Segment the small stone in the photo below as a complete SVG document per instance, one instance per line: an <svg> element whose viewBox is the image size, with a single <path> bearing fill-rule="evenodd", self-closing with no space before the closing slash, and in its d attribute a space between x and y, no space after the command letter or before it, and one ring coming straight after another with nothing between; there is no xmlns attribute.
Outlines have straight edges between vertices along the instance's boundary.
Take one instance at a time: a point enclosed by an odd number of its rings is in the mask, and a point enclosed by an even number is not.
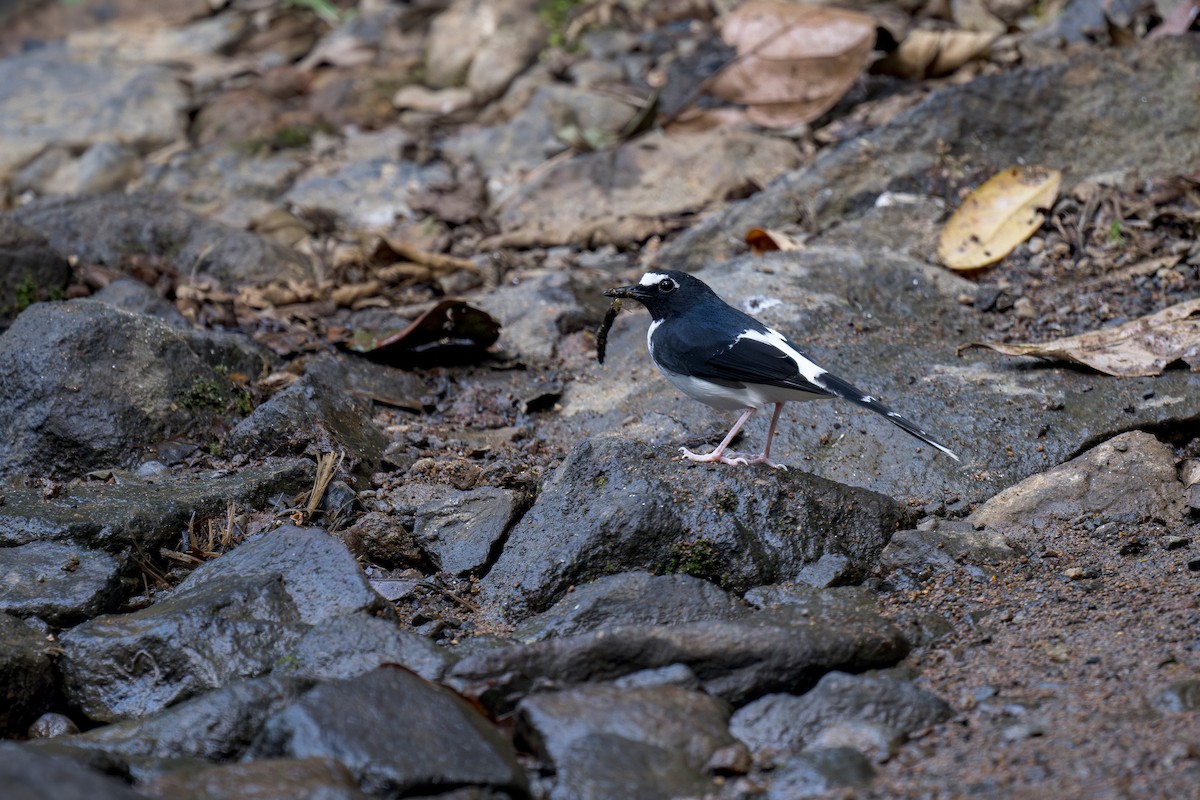
<svg viewBox="0 0 1200 800"><path fill-rule="evenodd" d="M1174 535L1167 537L1164 541L1164 548L1169 551L1185 548L1189 546L1191 542L1190 538L1184 536Z"/></svg>
<svg viewBox="0 0 1200 800"><path fill-rule="evenodd" d="M1013 304L1013 312L1018 318L1025 319L1032 319L1037 316L1037 312L1032 301L1027 297L1023 296L1016 299Z"/></svg>
<svg viewBox="0 0 1200 800"><path fill-rule="evenodd" d="M1098 572L1094 569L1079 567L1069 567L1063 571L1062 575L1071 580L1080 580L1098 577Z"/></svg>
<svg viewBox="0 0 1200 800"><path fill-rule="evenodd" d="M44 739L69 734L79 734L79 729L71 719L63 714L52 712L48 712L43 714L30 725L27 733L30 739Z"/></svg>
<svg viewBox="0 0 1200 800"><path fill-rule="evenodd" d="M752 757L748 748L741 741L715 749L704 766L707 773L718 775L744 775L748 773L752 765Z"/></svg>

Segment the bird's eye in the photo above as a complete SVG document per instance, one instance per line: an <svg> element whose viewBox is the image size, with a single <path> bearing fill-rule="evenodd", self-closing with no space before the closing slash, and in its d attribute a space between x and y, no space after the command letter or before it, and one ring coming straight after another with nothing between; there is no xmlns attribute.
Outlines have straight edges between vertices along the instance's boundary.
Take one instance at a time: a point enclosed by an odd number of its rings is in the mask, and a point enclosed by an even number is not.
<svg viewBox="0 0 1200 800"><path fill-rule="evenodd" d="M664 278L659 284L660 291L664 293L668 293L672 291L676 288L676 284L670 278Z"/></svg>

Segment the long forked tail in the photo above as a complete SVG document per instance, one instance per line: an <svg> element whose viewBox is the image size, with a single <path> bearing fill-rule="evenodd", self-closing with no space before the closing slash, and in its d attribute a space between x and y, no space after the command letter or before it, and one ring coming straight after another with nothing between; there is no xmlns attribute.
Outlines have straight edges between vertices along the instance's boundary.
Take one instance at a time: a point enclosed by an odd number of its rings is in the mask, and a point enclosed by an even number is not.
<svg viewBox="0 0 1200 800"><path fill-rule="evenodd" d="M820 382L833 394L879 414L895 425L916 438L934 447L957 461L961 460L954 452L934 439L918 425L848 382L829 373L820 374Z"/></svg>

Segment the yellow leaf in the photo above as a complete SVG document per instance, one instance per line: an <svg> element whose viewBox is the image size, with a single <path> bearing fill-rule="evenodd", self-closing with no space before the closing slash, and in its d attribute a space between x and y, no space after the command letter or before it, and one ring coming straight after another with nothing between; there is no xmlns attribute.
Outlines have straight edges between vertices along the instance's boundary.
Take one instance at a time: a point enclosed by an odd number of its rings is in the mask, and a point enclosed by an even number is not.
<svg viewBox="0 0 1200 800"><path fill-rule="evenodd" d="M1159 375L1168 365L1182 360L1194 371L1200 371L1200 298L1171 306L1156 313L1118 325L1042 344L992 344L978 343L969 346L986 347L1006 355L1025 356L1062 360L1087 366L1100 372L1119 377L1145 377Z"/></svg>
<svg viewBox="0 0 1200 800"><path fill-rule="evenodd" d="M1039 210L1051 206L1056 197L1061 180L1061 171L1039 167L1014 167L998 173L971 193L951 216L943 228L938 244L938 256L947 267L958 270L976 269L999 261L1040 227L1045 218Z"/></svg>
<svg viewBox="0 0 1200 800"><path fill-rule="evenodd" d="M880 71L909 78L935 77L949 74L968 61L987 52L998 37L996 33L955 30L931 30L917 29L910 32L895 51L877 65Z"/></svg>

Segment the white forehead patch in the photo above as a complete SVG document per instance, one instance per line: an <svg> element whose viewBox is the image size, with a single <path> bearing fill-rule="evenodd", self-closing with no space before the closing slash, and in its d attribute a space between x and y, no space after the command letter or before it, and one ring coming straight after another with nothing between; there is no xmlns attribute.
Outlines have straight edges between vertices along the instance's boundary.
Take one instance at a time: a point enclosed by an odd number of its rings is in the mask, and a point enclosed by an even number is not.
<svg viewBox="0 0 1200 800"><path fill-rule="evenodd" d="M639 283L642 286L651 286L656 285L663 280L672 280L672 283L675 283L670 277L662 273L648 272L644 274Z"/></svg>

